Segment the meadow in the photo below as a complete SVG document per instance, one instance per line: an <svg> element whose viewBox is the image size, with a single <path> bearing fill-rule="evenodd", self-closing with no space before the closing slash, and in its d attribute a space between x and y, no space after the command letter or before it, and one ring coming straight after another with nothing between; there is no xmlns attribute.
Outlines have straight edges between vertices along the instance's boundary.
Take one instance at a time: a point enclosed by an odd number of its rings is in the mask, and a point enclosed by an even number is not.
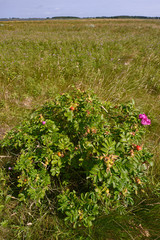
<svg viewBox="0 0 160 240"><path fill-rule="evenodd" d="M151 118L151 124L143 142L154 155L154 164L150 172L151 183L160 190L159 180L160 176L160 95L160 20L148 20L96 19L82 19L80 20L57 20L33 21L11 21L0 23L0 139L4 136L5 132L21 122L34 109L55 97L57 93L69 92L72 85L85 90L90 88L103 101L108 101L116 104L128 102L134 100L137 108ZM115 213L101 218L97 220L92 230L73 230L66 227L59 216L51 215L45 208L29 211L30 206L19 206L16 199L12 199L5 207L5 215L1 209L0 239L25 239L29 240L44 239L82 239L81 232L85 239L118 239L160 239L160 199L154 193L152 186L150 186L146 198L137 197L137 204L128 210L128 215L120 216ZM1 163L5 160L1 157ZM26 224L32 221L32 225Z"/></svg>

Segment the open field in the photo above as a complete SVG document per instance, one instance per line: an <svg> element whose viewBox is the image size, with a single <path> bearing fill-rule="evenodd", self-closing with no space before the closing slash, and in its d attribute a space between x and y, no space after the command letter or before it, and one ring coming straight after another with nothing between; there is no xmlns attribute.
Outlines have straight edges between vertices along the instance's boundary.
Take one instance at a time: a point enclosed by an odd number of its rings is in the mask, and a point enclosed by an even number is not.
<svg viewBox="0 0 160 240"><path fill-rule="evenodd" d="M90 20L86 20L61 20L2 22L0 24L0 138L2 138L5 132L21 122L30 111L38 106L51 99L58 93L69 91L73 84L84 89L92 89L98 96L102 100L117 103L127 102L134 99L136 107L148 116L152 122L144 142L154 154L154 164L151 174L153 182L157 183L160 179L160 77L160 20ZM160 239L160 232L158 223L160 217L159 200L155 199L151 195L150 200L146 200L147 207L138 208L138 204L134 209L137 214L135 213L130 216L128 224L128 217L124 218L109 216L108 218L111 225L106 225L99 220L92 233L89 234L87 239ZM49 227L45 234L41 232L41 238L36 237L36 224L32 231L25 229L26 233L22 238L22 234L18 239L70 239L71 237L70 233L62 230L61 223L58 225L56 217L52 223L49 215L43 215L45 222L36 223L38 230ZM3 240L13 239L13 235L7 231L2 230ZM49 234L52 233L52 228L56 233L57 238L53 234L51 238ZM76 238L76 232L72 239L82 239ZM24 227L22 223L24 219L21 219L21 227ZM35 234L35 238L32 238L30 234ZM11 209L13 208L16 203L12 203ZM25 209L22 217L26 216ZM8 210L8 217L11 211L12 210ZM5 238L8 233L8 239ZM122 236L119 232L123 232Z"/></svg>

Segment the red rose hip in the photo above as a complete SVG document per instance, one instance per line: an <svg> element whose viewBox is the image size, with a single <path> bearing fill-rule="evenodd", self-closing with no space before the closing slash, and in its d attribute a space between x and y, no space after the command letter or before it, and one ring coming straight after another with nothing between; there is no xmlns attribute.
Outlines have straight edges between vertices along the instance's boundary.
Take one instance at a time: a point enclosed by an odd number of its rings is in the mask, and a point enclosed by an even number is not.
<svg viewBox="0 0 160 240"><path fill-rule="evenodd" d="M70 110L74 111L76 109L72 106L71 105Z"/></svg>
<svg viewBox="0 0 160 240"><path fill-rule="evenodd" d="M136 149L137 151L141 151L142 149L142 147L138 145L137 144Z"/></svg>

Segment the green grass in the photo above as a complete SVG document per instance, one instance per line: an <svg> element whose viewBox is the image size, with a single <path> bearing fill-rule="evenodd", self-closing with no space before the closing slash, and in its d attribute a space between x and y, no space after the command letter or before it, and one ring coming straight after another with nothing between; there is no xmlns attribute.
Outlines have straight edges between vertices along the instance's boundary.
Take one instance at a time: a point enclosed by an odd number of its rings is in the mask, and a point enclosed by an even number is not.
<svg viewBox="0 0 160 240"><path fill-rule="evenodd" d="M154 154L154 165L151 171L151 176L153 183L157 183L160 178L160 120L159 122L160 110L160 24L160 20L122 20L56 20L28 22L4 22L0 27L0 137L2 138L5 132L23 120L31 110L51 99L58 93L70 90L71 85L79 86L84 89L92 89L98 95L100 99L116 103L121 102L126 102L134 99L136 106L144 113L151 118L152 123L144 142ZM97 220L91 232L83 229L79 233L64 226L60 217L46 213L44 209L40 212L36 209L32 209L29 216L29 205L22 211L14 199L11 205L6 206L5 218L7 222L0 229L2 239L14 239L13 233L17 232L17 239L40 239L81 239L77 237L81 232L86 239L133 239L159 239L160 233L159 227L160 209L160 200L152 194L152 190L148 189L149 196L144 199L144 204L138 204L142 199L137 200L137 207L131 209L127 216L111 215L101 219ZM35 223L31 226L26 225L28 221ZM150 237L146 236L148 230Z"/></svg>

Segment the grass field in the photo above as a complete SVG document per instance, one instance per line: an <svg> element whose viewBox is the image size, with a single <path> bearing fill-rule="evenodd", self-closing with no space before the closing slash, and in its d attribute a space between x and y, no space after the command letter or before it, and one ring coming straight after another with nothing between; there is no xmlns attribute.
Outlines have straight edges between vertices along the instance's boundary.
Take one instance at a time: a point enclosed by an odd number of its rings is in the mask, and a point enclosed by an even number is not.
<svg viewBox="0 0 160 240"><path fill-rule="evenodd" d="M160 20L108 20L84 20L64 20L26 21L0 22L0 137L2 138L5 132L21 122L30 111L38 106L51 99L58 93L69 91L73 84L84 89L92 89L98 96L101 100L119 103L130 101L134 99L136 107L143 113L150 117L152 123L146 136L144 142L154 154L154 165L151 171L151 176L153 183L157 184L160 179L160 88ZM148 189L149 197L142 200L138 199L135 208L127 210L129 215L123 217L110 215L97 221L91 232L83 231L85 239L160 239L160 200L152 195L152 189ZM1 239L13 239L13 232L17 232L17 239L25 239L29 240L34 239L81 239L78 232L68 230L57 216L52 217L43 209L39 218L35 218L37 209L29 217L27 208L20 213L14 213L14 207L18 205L14 199L12 205L8 207L5 219L6 223L0 227ZM35 221L34 226L25 225L26 219ZM10 221L6 219L11 215Z"/></svg>

